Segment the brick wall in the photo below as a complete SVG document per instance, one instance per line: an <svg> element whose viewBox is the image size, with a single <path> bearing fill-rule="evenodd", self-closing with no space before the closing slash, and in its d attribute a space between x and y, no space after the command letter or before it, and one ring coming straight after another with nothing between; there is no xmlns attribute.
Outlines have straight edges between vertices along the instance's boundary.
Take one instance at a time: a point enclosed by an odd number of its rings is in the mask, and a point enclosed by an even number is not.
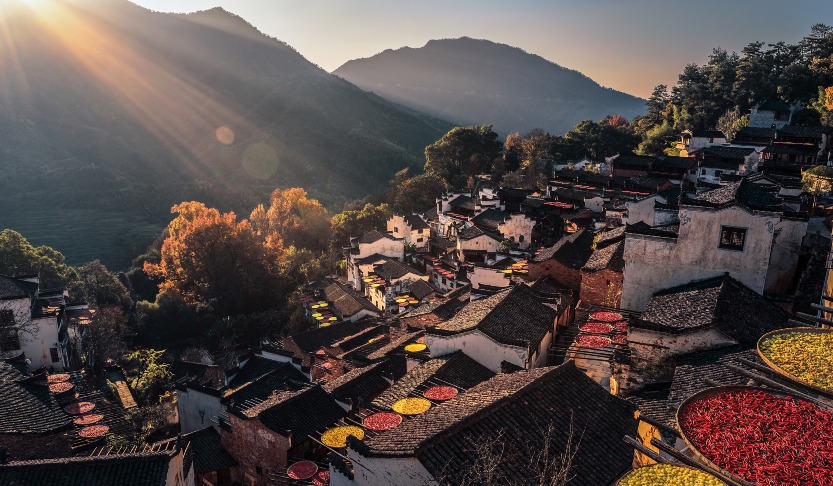
<svg viewBox="0 0 833 486"><path fill-rule="evenodd" d="M528 268L530 278L535 279L546 276L550 276L560 284L576 291L580 293L581 287L581 274L580 270L566 266L555 260L551 259L541 262L530 262Z"/></svg>
<svg viewBox="0 0 833 486"><path fill-rule="evenodd" d="M593 304L617 308L620 306L621 300L623 277L622 273L613 271L608 269L593 272L581 271L581 281L580 298L583 305Z"/></svg>
<svg viewBox="0 0 833 486"><path fill-rule="evenodd" d="M221 434L221 443L237 461L239 466L243 486L257 486L273 484L273 474L278 471L282 473L286 470L289 445L289 439L265 427L258 419L244 420L229 413L229 419L232 431L223 430Z"/></svg>

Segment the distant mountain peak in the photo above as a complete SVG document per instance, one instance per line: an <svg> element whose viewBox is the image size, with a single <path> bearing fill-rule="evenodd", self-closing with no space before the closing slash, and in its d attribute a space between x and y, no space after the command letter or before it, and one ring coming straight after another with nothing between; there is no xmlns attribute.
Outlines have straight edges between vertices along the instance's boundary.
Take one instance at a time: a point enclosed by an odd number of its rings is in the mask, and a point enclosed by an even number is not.
<svg viewBox="0 0 833 486"><path fill-rule="evenodd" d="M484 39L462 37L430 40L422 47L387 50L369 58L349 61L333 72L358 86L396 102L461 124L484 123L493 124L502 134L539 128L561 134L583 119L600 119L608 115L619 114L629 118L645 112L644 100L604 87L585 75L517 47Z"/></svg>

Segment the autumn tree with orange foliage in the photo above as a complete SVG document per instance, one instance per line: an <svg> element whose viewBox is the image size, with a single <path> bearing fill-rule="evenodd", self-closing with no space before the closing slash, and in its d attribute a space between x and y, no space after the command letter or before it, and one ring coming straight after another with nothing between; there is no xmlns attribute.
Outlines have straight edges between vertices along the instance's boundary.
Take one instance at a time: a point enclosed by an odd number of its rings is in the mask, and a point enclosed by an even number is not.
<svg viewBox="0 0 833 486"><path fill-rule="evenodd" d="M265 244L247 220L238 220L233 212L223 214L198 202L191 201L175 205L171 212L177 215L168 226L161 252L161 261L157 264L146 262L144 268L145 272L161 280L160 291L172 291L182 296L187 302L208 304L219 316L243 312L247 313L272 307L280 292L282 281L278 267L278 261L284 247L276 234Z"/></svg>
<svg viewBox="0 0 833 486"><path fill-rule="evenodd" d="M268 208L262 204L257 206L250 216L252 226L257 234L263 239L268 247L287 245L315 251L322 251L327 248L331 231L331 219L327 211L317 200L308 198L306 191L300 188L290 188L285 190L277 189L271 194Z"/></svg>

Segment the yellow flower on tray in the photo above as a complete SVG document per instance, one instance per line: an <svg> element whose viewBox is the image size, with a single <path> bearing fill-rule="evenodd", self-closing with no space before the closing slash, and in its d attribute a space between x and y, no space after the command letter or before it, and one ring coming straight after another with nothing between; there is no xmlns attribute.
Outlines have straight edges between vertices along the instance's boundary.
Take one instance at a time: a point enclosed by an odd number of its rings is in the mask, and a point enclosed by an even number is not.
<svg viewBox="0 0 833 486"><path fill-rule="evenodd" d="M759 349L763 356L773 364L802 381L808 384L833 392L833 332L809 332L801 329L789 332L781 332L762 338L759 344Z"/></svg>
<svg viewBox="0 0 833 486"><path fill-rule="evenodd" d="M405 398L393 403L392 410L403 415L418 415L424 413L430 409L431 404L428 400L421 398Z"/></svg>
<svg viewBox="0 0 833 486"><path fill-rule="evenodd" d="M657 486L722 486L725 484L715 477L704 472L691 468L665 464L656 464L648 466L641 467L630 472L620 479L616 486L640 486L644 485Z"/></svg>
<svg viewBox="0 0 833 486"><path fill-rule="evenodd" d="M360 440L363 440L365 434L362 428L355 426L339 426L325 431L322 435L321 442L330 447L335 448L341 448L346 447L346 441L348 436L353 436Z"/></svg>
<svg viewBox="0 0 833 486"><path fill-rule="evenodd" d="M425 344L416 343L412 344L406 345L404 349L408 352L416 353L424 351L428 348Z"/></svg>

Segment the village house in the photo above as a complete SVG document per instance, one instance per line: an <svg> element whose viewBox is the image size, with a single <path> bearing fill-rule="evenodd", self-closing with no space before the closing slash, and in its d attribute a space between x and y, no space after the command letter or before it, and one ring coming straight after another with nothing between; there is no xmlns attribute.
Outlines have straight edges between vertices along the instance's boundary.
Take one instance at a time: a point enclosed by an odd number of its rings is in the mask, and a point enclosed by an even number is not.
<svg viewBox="0 0 833 486"><path fill-rule="evenodd" d="M756 127L748 126L740 129L734 136L731 143L732 146L749 146L761 148L770 144L774 141L776 134L776 129L770 126L764 127Z"/></svg>
<svg viewBox="0 0 833 486"><path fill-rule="evenodd" d="M355 322L368 317L377 317L381 315L379 307L349 286L337 281L333 281L332 283L323 289L322 294L328 303L331 310L340 321L346 321ZM399 263L397 260L389 259L384 257L386 261Z"/></svg>
<svg viewBox="0 0 833 486"><path fill-rule="evenodd" d="M793 115L803 107L799 101L791 103L773 100L767 100L757 104L751 108L749 118L749 126L757 128L780 128L791 123Z"/></svg>
<svg viewBox="0 0 833 486"><path fill-rule="evenodd" d="M510 289L503 290L492 296L471 302L464 307L452 318L425 330L425 342L432 356L441 356L457 350L461 350L484 366L495 372L500 372L503 361L524 369L530 369L546 365L550 345L560 320L566 319L569 314L569 304L562 294L547 294L533 289L521 283Z"/></svg>
<svg viewBox="0 0 833 486"><path fill-rule="evenodd" d="M268 394L259 392L250 395L242 393L234 403L229 405L228 415L221 420L221 443L239 465L241 483L254 486L273 484L275 475L284 473L288 465L288 457L298 457L323 458L324 452L309 436L317 435L347 414L330 395L318 385L305 385L278 391L268 389Z"/></svg>
<svg viewBox="0 0 833 486"><path fill-rule="evenodd" d="M382 281L374 283L363 282L366 295L373 306L382 312L390 312L393 308L398 312L395 300L396 296L406 292L409 284L417 280L428 280L428 276L422 272L398 260L386 258L383 262L375 264L371 273L362 275L363 279L370 278Z"/></svg>
<svg viewBox="0 0 833 486"><path fill-rule="evenodd" d="M594 236L591 230L581 229L563 237L551 247L540 250L529 262L529 277L534 279L547 276L551 277L560 284L575 291L579 291L581 286L581 275L580 270L586 263L592 253L592 248Z"/></svg>
<svg viewBox="0 0 833 486"><path fill-rule="evenodd" d="M393 235L393 237L403 239L405 244L420 248L427 246L428 241L430 237L430 228L428 224L420 215L414 214L401 216L395 215L388 219L386 226L387 232Z"/></svg>
<svg viewBox="0 0 833 486"><path fill-rule="evenodd" d="M300 360L285 357L281 360L270 359L262 355L253 354L242 357L236 366L228 370L224 370L217 366L178 360L171 363L170 370L174 380L174 387L177 397L177 409L181 432L188 433L203 429L208 426L218 427L217 417L225 415L227 398L234 391L267 375L286 381L308 382L309 378L300 370Z"/></svg>
<svg viewBox="0 0 833 486"><path fill-rule="evenodd" d="M65 485L131 485L154 486L195 486L195 482L190 451L175 445L170 450L133 452L116 454L106 454L31 461L17 461L0 464L0 483L7 485L46 486Z"/></svg>
<svg viewBox="0 0 833 486"><path fill-rule="evenodd" d="M719 146L713 146L696 150L692 152L697 162L696 170L691 168L689 180L698 180L713 184L721 184L721 178L728 175L747 175L758 171L760 156L754 148Z"/></svg>
<svg viewBox="0 0 833 486"><path fill-rule="evenodd" d="M664 289L728 273L759 294L768 293L780 294L787 293L797 267L801 244L807 229L807 215L792 212L785 206L780 184L773 179L759 174L694 196L683 194L679 202L678 223L664 226L651 226L642 222L627 225L624 255L625 265L621 308L634 311L642 311L654 293Z"/></svg>
<svg viewBox="0 0 833 486"><path fill-rule="evenodd" d="M663 290L654 295L638 319L631 323L627 339L632 363L639 363L640 367L659 365L673 357L694 352L716 349L732 345L741 345L748 349L755 347L758 340L765 333L788 326L790 316L787 312L730 276L724 275Z"/></svg>
<svg viewBox="0 0 833 486"><path fill-rule="evenodd" d="M533 229L536 223L532 218L520 213L509 213L500 209L490 208L480 213L471 220L472 224L477 226L486 231L501 235L503 239L507 239L514 243L517 243L519 249L524 250L528 248L532 241Z"/></svg>
<svg viewBox="0 0 833 486"><path fill-rule="evenodd" d="M681 190L679 187L674 187L643 198L636 201L626 202L628 215L627 222L632 225L639 223L643 223L649 226L664 226L678 223L679 206L678 206Z"/></svg>
<svg viewBox="0 0 833 486"><path fill-rule="evenodd" d="M571 484L586 486L609 484L631 467L634 457L633 448L621 440L623 436L637 434L638 422L634 417L634 407L627 402L608 393L569 363L558 367L503 373L462 392L458 396L435 406L425 413L394 428L359 441L348 438L347 460L331 460L331 484L336 485L377 485L381 484L416 485L443 483L459 484L466 481L485 484L497 484L523 481L537 484L545 466L556 466L560 454L568 450L575 452L571 469ZM483 460L494 464L496 469L487 479L478 469ZM479 451L498 450L499 458L493 455L478 457Z"/></svg>
<svg viewBox="0 0 833 486"><path fill-rule="evenodd" d="M595 305L618 308L621 302L622 286L624 278L624 226L613 230L606 240L607 244L596 249L592 254L585 265L580 269L581 277L580 298L583 306Z"/></svg>
<svg viewBox="0 0 833 486"><path fill-rule="evenodd" d="M281 342L282 348L291 353L296 357L304 360L304 365L309 366L310 357L323 348L331 345L347 337L355 334L368 327L364 321L354 323L348 320L337 322L331 325L315 328L288 336L283 336Z"/></svg>
<svg viewBox="0 0 833 486"><path fill-rule="evenodd" d="M182 443L186 445L192 455L195 482L195 486L233 486L235 483L233 478L239 479L239 472L236 461L222 445L221 437L217 429L213 427L207 427L181 436Z"/></svg>
<svg viewBox="0 0 833 486"><path fill-rule="evenodd" d="M724 145L727 141L726 136L723 132L716 130L684 130L678 137L676 147L679 152L681 157L686 157L694 151L715 145Z"/></svg>
<svg viewBox="0 0 833 486"><path fill-rule="evenodd" d="M401 375L393 366L396 360L385 360L363 367L356 368L338 377L328 381L323 386L324 390L328 392L346 412L355 413L361 408L367 406L384 391L388 389L393 382L404 374L404 369L401 369Z"/></svg>
<svg viewBox="0 0 833 486"><path fill-rule="evenodd" d="M503 239L500 234L485 231L477 226L471 226L460 231L457 236L457 251L460 262L484 262L495 257L501 246Z"/></svg>
<svg viewBox="0 0 833 486"><path fill-rule="evenodd" d="M49 390L45 378L29 377L19 370L25 370L25 363L18 360L17 364L0 361L0 449L4 450L8 461L22 461L61 457L68 457L72 455L72 442L76 435L70 416L64 412L54 396Z"/></svg>
<svg viewBox="0 0 833 486"><path fill-rule="evenodd" d="M617 177L649 176L657 157L647 156L643 156L628 154L621 154L612 160L612 176Z"/></svg>
<svg viewBox="0 0 833 486"><path fill-rule="evenodd" d="M92 315L86 304L70 304L66 289L45 290L40 288L38 276L26 276L16 277L0 276L0 358L11 358L23 354L30 363L30 369L47 368L57 372L81 367L77 351L80 347L86 330L83 326L76 326L71 332L70 321L73 315L80 316L87 326Z"/></svg>
<svg viewBox="0 0 833 486"><path fill-rule="evenodd" d="M345 249L347 271L348 281L352 284L355 289L361 289L361 275L360 266L364 259L382 256L396 259L401 261L404 260L404 239L395 237L389 234L373 230L358 238L351 238L351 246Z"/></svg>
<svg viewBox="0 0 833 486"><path fill-rule="evenodd" d="M511 267L517 261L510 257L504 257L491 264L474 264L468 274L468 279L470 282L473 293L489 295L500 289L508 287L511 283L512 272Z"/></svg>

